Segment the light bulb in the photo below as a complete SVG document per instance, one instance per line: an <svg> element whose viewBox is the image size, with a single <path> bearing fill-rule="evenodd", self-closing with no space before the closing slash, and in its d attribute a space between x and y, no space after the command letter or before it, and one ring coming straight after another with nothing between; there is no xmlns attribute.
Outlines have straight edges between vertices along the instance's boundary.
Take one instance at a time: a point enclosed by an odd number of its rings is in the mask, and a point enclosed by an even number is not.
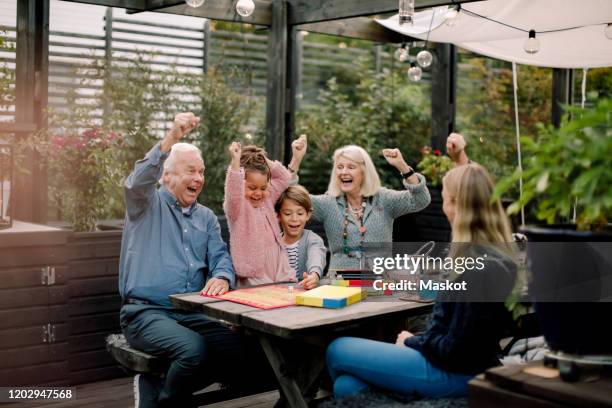
<svg viewBox="0 0 612 408"><path fill-rule="evenodd" d="M196 8L202 6L205 2L205 0L186 0L186 4L191 7Z"/></svg>
<svg viewBox="0 0 612 408"><path fill-rule="evenodd" d="M422 77L422 69L418 66L413 63L412 63L410 68L408 70L408 76L411 81L416 82L420 81Z"/></svg>
<svg viewBox="0 0 612 408"><path fill-rule="evenodd" d="M604 28L604 32L606 37L607 38L611 40L612 40L612 23L608 23Z"/></svg>
<svg viewBox="0 0 612 408"><path fill-rule="evenodd" d="M445 24L450 27L454 26L459 18L460 14L461 7L459 3L456 7L453 7L449 8L445 14Z"/></svg>
<svg viewBox="0 0 612 408"><path fill-rule="evenodd" d="M404 62L408 59L409 55L409 51L408 47L404 44L399 48L397 48L394 54L395 59L400 62Z"/></svg>
<svg viewBox="0 0 612 408"><path fill-rule="evenodd" d="M528 39L524 42L524 46L523 46L525 51L530 54L534 54L538 52L540 48L540 43L538 39L536 38L536 34L535 30L530 30Z"/></svg>
<svg viewBox="0 0 612 408"><path fill-rule="evenodd" d="M255 4L254 4L253 0L239 0L236 5L236 10L239 15L243 17L247 17L251 16L255 8Z"/></svg>
<svg viewBox="0 0 612 408"><path fill-rule="evenodd" d="M417 54L416 59L419 66L423 68L427 68L428 67L432 64L433 58L432 54L427 50L422 50Z"/></svg>
<svg viewBox="0 0 612 408"><path fill-rule="evenodd" d="M399 0L399 24L402 25L406 23L412 24L414 16L414 6L415 0Z"/></svg>

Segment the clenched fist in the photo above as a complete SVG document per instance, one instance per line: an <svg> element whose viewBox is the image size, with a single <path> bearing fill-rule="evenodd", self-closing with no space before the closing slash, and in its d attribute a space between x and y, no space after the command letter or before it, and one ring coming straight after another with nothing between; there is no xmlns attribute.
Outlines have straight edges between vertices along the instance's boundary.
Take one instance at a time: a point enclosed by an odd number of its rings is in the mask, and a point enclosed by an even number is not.
<svg viewBox="0 0 612 408"><path fill-rule="evenodd" d="M406 172L407 165L399 149L395 148L391 149L391 148L381 150L383 155L389 164L390 164L402 172Z"/></svg>
<svg viewBox="0 0 612 408"><path fill-rule="evenodd" d="M173 126L170 133L174 140L177 141L184 137L188 133L200 124L200 119L190 112L185 113L179 113L175 116Z"/></svg>
<svg viewBox="0 0 612 408"><path fill-rule="evenodd" d="M446 145L448 156L454 157L459 154L463 151L466 145L465 139L462 134L456 133L452 133L448 136Z"/></svg>
<svg viewBox="0 0 612 408"><path fill-rule="evenodd" d="M292 153L294 157L302 159L305 154L307 149L307 136L303 134L301 135L300 135L298 139L294 140L292 143Z"/></svg>
<svg viewBox="0 0 612 408"><path fill-rule="evenodd" d="M228 151L230 155L231 161L231 166L233 170L239 170L240 166L241 150L241 144L238 142L233 141L228 148Z"/></svg>

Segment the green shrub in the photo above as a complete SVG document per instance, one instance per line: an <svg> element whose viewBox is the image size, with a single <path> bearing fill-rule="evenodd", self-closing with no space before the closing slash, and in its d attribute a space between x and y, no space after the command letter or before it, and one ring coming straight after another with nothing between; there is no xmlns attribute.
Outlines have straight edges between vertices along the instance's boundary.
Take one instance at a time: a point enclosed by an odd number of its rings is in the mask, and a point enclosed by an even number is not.
<svg viewBox="0 0 612 408"><path fill-rule="evenodd" d="M571 120L564 119L559 129L549 126L540 125L537 140L525 137L521 140L525 154L522 172L518 169L512 174L499 182L495 190L496 198L518 183L521 176L524 180L523 196L509 207L509 213L515 213L532 201L537 201L537 218L548 223L566 222L571 219L576 204L576 222L579 229L600 229L606 226L612 213L612 174L610 170L612 166L612 99L600 99L594 107L583 110L578 107L565 106Z"/></svg>
<svg viewBox="0 0 612 408"><path fill-rule="evenodd" d="M414 164L420 156L419 150L421 146L428 144L430 131L429 90L427 84L410 84L402 73L385 71L377 74L366 68L365 64L356 65L354 75L344 75L344 78L354 78L354 91L346 93L347 83L339 84L335 77L329 80L325 89L320 90L317 104L298 113L296 126L297 134L306 134L309 139L309 151L302 166L301 181L311 192L320 193L326 190L330 172L332 155L335 149L348 144L358 144L370 153L381 176L384 184L399 188L401 184L395 170L388 165L381 154L381 149L389 147L399 147L407 161Z"/></svg>

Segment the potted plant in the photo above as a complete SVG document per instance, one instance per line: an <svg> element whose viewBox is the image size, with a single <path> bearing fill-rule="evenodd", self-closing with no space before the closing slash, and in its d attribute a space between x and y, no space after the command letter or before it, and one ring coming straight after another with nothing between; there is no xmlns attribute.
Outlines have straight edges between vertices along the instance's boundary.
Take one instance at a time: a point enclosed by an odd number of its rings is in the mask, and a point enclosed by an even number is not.
<svg viewBox="0 0 612 408"><path fill-rule="evenodd" d="M442 186L442 179L447 172L452 169L453 165L452 160L447 156L442 154L440 150L436 149L432 151L429 146L425 146L421 149L422 159L417 165L419 172L424 175L427 179L429 186L437 188Z"/></svg>
<svg viewBox="0 0 612 408"><path fill-rule="evenodd" d="M604 324L612 313L612 303L599 301L611 295L610 282L612 275L608 245L612 238L608 228L612 209L612 116L612 99L602 99L594 107L584 110L570 106L566 107L567 117L558 129L548 126L540 126L537 141L525 137L521 139L525 159L522 171L518 170L498 183L494 198L499 197L523 176L523 195L508 208L509 213L516 213L529 204L534 204L537 218L546 222L546 226L531 226L523 229L529 239L528 256L530 267L530 290L543 332L549 345L553 350L577 354L612 354L612 339Z"/></svg>

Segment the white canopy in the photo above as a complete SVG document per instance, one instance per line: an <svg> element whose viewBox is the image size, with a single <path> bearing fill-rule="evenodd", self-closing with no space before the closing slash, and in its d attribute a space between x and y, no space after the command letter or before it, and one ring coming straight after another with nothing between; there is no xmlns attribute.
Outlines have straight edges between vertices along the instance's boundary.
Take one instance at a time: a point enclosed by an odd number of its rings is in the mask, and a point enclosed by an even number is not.
<svg viewBox="0 0 612 408"><path fill-rule="evenodd" d="M444 23L447 7L440 7L415 13L414 24L399 25L397 15L376 22L390 29L415 38L426 39L430 28L429 41L451 43L476 53L499 59L518 63L545 67L566 68L590 68L612 66L612 39L607 38L604 31L608 23L612 23L612 0L486 0L485 1L461 4L462 9L453 27ZM523 49L523 45L528 36L528 30L536 30L536 37L540 42L540 51L534 54L529 54Z"/></svg>

